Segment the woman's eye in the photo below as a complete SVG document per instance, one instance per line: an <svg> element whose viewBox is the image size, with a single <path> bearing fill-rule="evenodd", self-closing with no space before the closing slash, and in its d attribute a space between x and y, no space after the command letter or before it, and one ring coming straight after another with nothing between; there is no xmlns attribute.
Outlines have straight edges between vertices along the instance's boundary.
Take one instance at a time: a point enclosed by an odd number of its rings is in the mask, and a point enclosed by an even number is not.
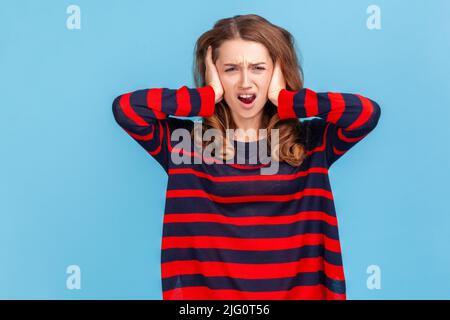
<svg viewBox="0 0 450 320"><path fill-rule="evenodd" d="M235 70L235 68L233 67L230 68L225 70L225 72L227 72ZM265 70L265 68L263 67L254 67L254 69L259 70Z"/></svg>

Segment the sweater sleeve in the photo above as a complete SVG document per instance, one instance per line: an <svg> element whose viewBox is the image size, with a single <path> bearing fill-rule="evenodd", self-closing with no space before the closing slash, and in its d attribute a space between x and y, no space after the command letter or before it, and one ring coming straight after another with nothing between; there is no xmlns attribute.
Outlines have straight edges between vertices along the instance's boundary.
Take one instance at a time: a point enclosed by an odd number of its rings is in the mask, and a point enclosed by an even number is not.
<svg viewBox="0 0 450 320"><path fill-rule="evenodd" d="M281 90L278 97L278 112L280 119L318 117L323 121L323 125L317 127L322 128L321 132L324 143L326 163L329 167L338 159L371 132L376 126L381 114L380 106L374 101L361 95L357 94L330 92L323 92L319 93L307 88L304 88L297 91Z"/></svg>
<svg viewBox="0 0 450 320"><path fill-rule="evenodd" d="M155 158L167 173L168 169L170 134L176 129L182 127L188 128L193 122L189 120L180 119L168 116L192 117L196 116L203 117L208 117L213 115L215 110L215 96L213 88L209 85L201 88L190 88L183 86L177 89L159 88L142 89L117 96L112 103L112 110L115 119L122 129L143 147L151 156Z"/></svg>

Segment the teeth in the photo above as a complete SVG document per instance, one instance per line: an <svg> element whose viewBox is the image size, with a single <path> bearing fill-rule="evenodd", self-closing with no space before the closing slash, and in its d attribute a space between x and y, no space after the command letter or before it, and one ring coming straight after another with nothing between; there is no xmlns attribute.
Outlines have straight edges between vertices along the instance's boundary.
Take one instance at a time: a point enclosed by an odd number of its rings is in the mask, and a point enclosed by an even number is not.
<svg viewBox="0 0 450 320"><path fill-rule="evenodd" d="M244 98L249 98L255 96L253 95L239 95L239 97Z"/></svg>

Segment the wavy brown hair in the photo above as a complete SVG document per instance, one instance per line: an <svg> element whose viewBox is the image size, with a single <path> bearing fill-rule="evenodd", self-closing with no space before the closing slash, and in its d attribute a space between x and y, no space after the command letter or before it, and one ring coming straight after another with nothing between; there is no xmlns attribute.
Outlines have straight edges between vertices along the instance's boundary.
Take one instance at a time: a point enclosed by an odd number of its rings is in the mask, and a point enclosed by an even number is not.
<svg viewBox="0 0 450 320"><path fill-rule="evenodd" d="M260 43L266 47L274 64L278 59L286 82L286 89L295 91L303 88L303 72L297 58L294 38L288 31L271 23L264 18L254 14L236 16L219 20L215 23L212 29L202 34L196 42L194 53L195 58L193 68L194 80L197 87L205 87L205 59L208 46L212 47L212 57L214 64L218 57L218 49L222 43L228 40L241 39ZM269 99L264 107L260 128L267 128L268 147L271 142L271 129L279 129L279 145L274 145L275 152L272 156L276 161L285 162L293 166L297 166L301 164L306 156L306 148L302 140L302 128L299 119L287 119L281 120L278 115L277 108ZM210 117L203 117L202 132L196 132L195 127L191 132L193 139L204 148L212 141L202 141L203 132L209 129L218 129L222 134L222 139L214 141L221 153L213 155L221 159L228 159L234 156L234 147L226 137L226 129L237 129L229 107L223 98L215 107L215 113Z"/></svg>

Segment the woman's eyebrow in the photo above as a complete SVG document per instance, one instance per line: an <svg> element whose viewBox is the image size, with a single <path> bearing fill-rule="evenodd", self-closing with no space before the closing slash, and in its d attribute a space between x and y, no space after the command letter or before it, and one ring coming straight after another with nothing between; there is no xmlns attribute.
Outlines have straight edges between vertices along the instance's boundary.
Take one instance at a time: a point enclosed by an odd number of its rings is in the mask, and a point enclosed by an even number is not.
<svg viewBox="0 0 450 320"><path fill-rule="evenodd" d="M226 63L223 65L228 66L233 66L240 65L243 63L236 64L230 63ZM252 65L267 64L264 62L258 62L256 63L249 63L249 65L254 66Z"/></svg>

